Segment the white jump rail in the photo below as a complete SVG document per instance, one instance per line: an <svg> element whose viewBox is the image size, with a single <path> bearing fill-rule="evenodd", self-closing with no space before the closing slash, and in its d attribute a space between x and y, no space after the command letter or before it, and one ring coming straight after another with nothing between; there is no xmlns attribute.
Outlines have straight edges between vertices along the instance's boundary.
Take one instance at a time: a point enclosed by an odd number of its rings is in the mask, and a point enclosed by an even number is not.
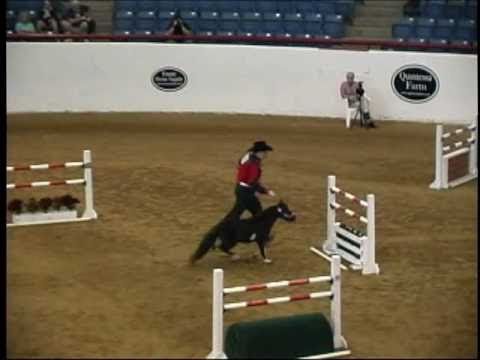
<svg viewBox="0 0 480 360"><path fill-rule="evenodd" d="M222 269L213 269L213 276L212 331L212 350L207 357L211 359L226 359L227 357L224 351L224 312L236 309L250 307L283 303L313 299L330 298L330 323L333 334L333 339L335 351L331 353L312 355L303 358L308 359L324 359L348 355L352 352L348 348L346 340L342 337L341 318L341 283L340 258L338 255L332 257L330 268L330 276L320 276L300 279L272 282L261 284L224 288L224 273ZM224 298L228 294L261 290L323 282L329 282L331 285L329 291L316 292L305 294L301 294L256 300L229 303L225 303Z"/></svg>
<svg viewBox="0 0 480 360"><path fill-rule="evenodd" d="M435 156L435 180L430 184L430 188L438 190L445 189L457 186L474 179L478 176L477 158L478 142L478 117L468 126L461 127L449 132L444 133L442 124L436 125ZM449 168L455 165L456 160L458 162L460 156L468 156L468 164L464 170L464 174L462 174L458 177L450 178L449 173ZM455 135L461 134L466 133L467 137L466 139L452 143L448 145L444 145L445 141Z"/></svg>
<svg viewBox="0 0 480 360"><path fill-rule="evenodd" d="M79 179L73 179L54 181L38 181L27 183L7 183L6 188L8 190L66 185L84 185L84 211L81 217L69 219L57 219L34 221L15 223L7 223L7 227L35 225L59 223L85 221L97 219L97 212L94 210L93 191L92 159L90 150L83 150L83 161L79 162L67 162L63 163L10 166L5 167L7 172L26 171L49 170L71 168L83 168L83 178Z"/></svg>
<svg viewBox="0 0 480 360"><path fill-rule="evenodd" d="M318 247L311 247L310 250L316 254L330 261L330 255L338 254L349 263L352 270L361 270L363 275L379 273L379 267L375 260L375 196L372 194L368 194L365 201L341 189L336 186L336 177L332 175L328 176L327 201L327 238L322 246L323 252ZM341 227L341 223L336 221L336 211L340 211L351 217L355 217L362 223L366 224L366 234L363 236L359 236ZM366 210L366 217L342 205L337 202L337 195L341 195L346 199L356 203Z"/></svg>

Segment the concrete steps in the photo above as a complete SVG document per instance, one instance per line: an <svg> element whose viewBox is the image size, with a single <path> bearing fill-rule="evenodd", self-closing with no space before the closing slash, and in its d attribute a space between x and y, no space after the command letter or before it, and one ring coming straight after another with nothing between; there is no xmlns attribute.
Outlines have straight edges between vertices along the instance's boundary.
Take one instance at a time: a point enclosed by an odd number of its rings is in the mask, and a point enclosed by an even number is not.
<svg viewBox="0 0 480 360"><path fill-rule="evenodd" d="M393 23L403 16L403 7L407 0L365 0L363 4L357 4L355 11L355 16L353 20L353 25L347 26L346 33L346 37L359 37L379 39L387 39L391 38L391 27Z"/></svg>
<svg viewBox="0 0 480 360"><path fill-rule="evenodd" d="M113 0L83 0L82 4L88 5L90 8L90 16L96 21L97 25L96 33L100 34L111 34L113 29L112 18L114 3L113 5Z"/></svg>

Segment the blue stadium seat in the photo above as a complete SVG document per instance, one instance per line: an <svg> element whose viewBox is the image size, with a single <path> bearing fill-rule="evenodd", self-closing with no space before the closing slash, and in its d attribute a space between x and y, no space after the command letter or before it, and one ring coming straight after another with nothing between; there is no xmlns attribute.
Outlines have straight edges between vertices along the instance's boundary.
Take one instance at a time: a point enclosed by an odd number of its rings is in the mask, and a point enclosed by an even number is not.
<svg viewBox="0 0 480 360"><path fill-rule="evenodd" d="M303 19L303 17L301 13L285 13L283 17L284 20L287 21L302 21Z"/></svg>
<svg viewBox="0 0 480 360"><path fill-rule="evenodd" d="M132 28L132 30L119 30L117 29L113 31L113 34L116 35L129 35L133 33L134 32Z"/></svg>
<svg viewBox="0 0 480 360"><path fill-rule="evenodd" d="M135 28L136 30L151 31L153 32L156 26L156 20L151 18L152 19L147 19L137 18L135 22Z"/></svg>
<svg viewBox="0 0 480 360"><path fill-rule="evenodd" d="M118 11L128 11L135 12L137 9L137 1L133 0L116 0L115 3L115 9Z"/></svg>
<svg viewBox="0 0 480 360"><path fill-rule="evenodd" d="M430 39L432 37L433 31L435 24L435 19L431 18L417 18L415 30L415 37L420 38Z"/></svg>
<svg viewBox="0 0 480 360"><path fill-rule="evenodd" d="M115 18L118 19L132 19L136 16L135 15L132 11L126 10L120 10L115 13Z"/></svg>
<svg viewBox="0 0 480 360"><path fill-rule="evenodd" d="M426 2L421 11L422 16L426 17L437 18L442 18L444 15L446 4L445 2L441 1L428 1L430 2Z"/></svg>
<svg viewBox="0 0 480 360"><path fill-rule="evenodd" d="M311 22L307 21L306 23L305 21L305 32L308 34L314 35L314 36L318 35L322 35L324 34L322 22Z"/></svg>
<svg viewBox="0 0 480 360"><path fill-rule="evenodd" d="M158 0L157 3L156 8L157 6L158 11L174 11L177 7L176 5L176 1L170 0Z"/></svg>
<svg viewBox="0 0 480 360"><path fill-rule="evenodd" d="M326 16L325 14L324 21L326 23L342 23L343 25L344 18L342 15L336 14L327 14Z"/></svg>
<svg viewBox="0 0 480 360"><path fill-rule="evenodd" d="M311 13L315 13L316 11L315 7L312 1L297 1L296 4L297 9L295 10L304 14Z"/></svg>
<svg viewBox="0 0 480 360"><path fill-rule="evenodd" d="M232 11L234 12L229 11L227 12L223 12L220 14L220 18L223 20L238 20L240 19L240 15L238 12Z"/></svg>
<svg viewBox="0 0 480 360"><path fill-rule="evenodd" d="M472 42L477 40L476 22L473 20L463 19L458 21L456 30L455 31L453 38L459 40L465 40L469 42Z"/></svg>
<svg viewBox="0 0 480 360"><path fill-rule="evenodd" d="M197 11L198 9L198 2L200 1L182 0L177 0L175 3L176 6L178 10L191 11ZM209 10L212 11L214 10Z"/></svg>
<svg viewBox="0 0 480 360"><path fill-rule="evenodd" d="M185 20L194 20L198 18L199 16L197 12L196 11L186 10L181 10L180 12L180 16Z"/></svg>
<svg viewBox="0 0 480 360"><path fill-rule="evenodd" d="M329 1L318 1L314 2L315 7L315 11L324 14L322 15L333 14L335 13L335 5L333 2Z"/></svg>
<svg viewBox="0 0 480 360"><path fill-rule="evenodd" d="M216 33L214 32L218 31L218 22L217 20L209 19L201 19L197 21L198 27L201 33L202 32L211 32Z"/></svg>
<svg viewBox="0 0 480 360"><path fill-rule="evenodd" d="M157 19L155 23L155 33L162 34L166 31L170 24L171 20L169 19Z"/></svg>
<svg viewBox="0 0 480 360"><path fill-rule="evenodd" d="M240 30L240 21L230 20L221 20L219 23L219 29L222 31L234 32L235 33Z"/></svg>
<svg viewBox="0 0 480 360"><path fill-rule="evenodd" d="M14 30L15 25L16 21L16 16L14 11L12 10L8 10L6 13L6 26L7 30Z"/></svg>
<svg viewBox="0 0 480 360"><path fill-rule="evenodd" d="M127 31L133 31L133 30L135 27L135 23L134 19L117 19L115 22L115 28L116 30Z"/></svg>
<svg viewBox="0 0 480 360"><path fill-rule="evenodd" d="M427 43L427 40L423 38L412 37L408 39L408 43L415 44L423 44Z"/></svg>
<svg viewBox="0 0 480 360"><path fill-rule="evenodd" d="M324 25L324 33L329 36L333 38L340 38L345 36L345 26L343 23L329 22L325 22Z"/></svg>
<svg viewBox="0 0 480 360"><path fill-rule="evenodd" d="M215 20L219 19L219 13L215 11L203 11L201 12L200 13L200 17L201 19L210 20Z"/></svg>
<svg viewBox="0 0 480 360"><path fill-rule="evenodd" d="M283 22L284 28L286 33L290 34L293 36L297 36L305 33L304 23L299 21L285 21Z"/></svg>
<svg viewBox="0 0 480 360"><path fill-rule="evenodd" d="M452 45L456 45L469 46L473 45L471 43L465 40L453 40L449 43ZM455 50L453 48L452 52L463 52L463 51ZM465 52L469 52L467 51L465 51Z"/></svg>
<svg viewBox="0 0 480 360"><path fill-rule="evenodd" d="M18 1L20 0L14 1L11 0L7 2L7 9L10 10L15 11L13 12L17 13L25 9L24 5L24 1Z"/></svg>
<svg viewBox="0 0 480 360"><path fill-rule="evenodd" d="M430 39L428 43L434 45L438 45L447 46L448 44L448 40L446 39ZM440 48L438 49L429 49L429 51L436 52L444 52L447 50Z"/></svg>
<svg viewBox="0 0 480 360"><path fill-rule="evenodd" d="M241 17L243 20L254 21L261 21L262 19L262 17L260 13L256 12L243 12L242 14L241 12Z"/></svg>
<svg viewBox="0 0 480 360"><path fill-rule="evenodd" d="M291 1L286 0L282 1L278 1L277 4L277 8L280 13L293 13L297 12L297 10L296 1Z"/></svg>
<svg viewBox="0 0 480 360"><path fill-rule="evenodd" d="M285 33L285 30L282 22L280 21L264 21L263 24L263 31L267 33L269 33L273 35L280 35Z"/></svg>
<svg viewBox="0 0 480 360"><path fill-rule="evenodd" d="M216 1L200 0L201 1L197 1L197 10L200 11L220 11L220 9L218 7L218 3L219 5L220 1Z"/></svg>
<svg viewBox="0 0 480 360"><path fill-rule="evenodd" d="M43 0L24 0L22 1L9 1L7 5L7 8L13 10L32 10L37 11L37 12L41 10L43 2Z"/></svg>
<svg viewBox="0 0 480 360"><path fill-rule="evenodd" d="M136 14L137 19L155 19L156 17L155 11L141 11Z"/></svg>
<svg viewBox="0 0 480 360"><path fill-rule="evenodd" d="M175 14L175 12L173 11L159 11L157 17L159 19L171 19Z"/></svg>
<svg viewBox="0 0 480 360"><path fill-rule="evenodd" d="M464 15L466 18L476 20L477 18L477 6L476 2L474 3L468 4L464 9Z"/></svg>
<svg viewBox="0 0 480 360"><path fill-rule="evenodd" d="M282 16L280 13L276 12L265 12L267 13L263 13L263 19L266 21L278 21L282 20Z"/></svg>
<svg viewBox="0 0 480 360"><path fill-rule="evenodd" d="M351 0L339 0L334 3L334 5L335 13L351 19L353 17L354 13L355 3Z"/></svg>
<svg viewBox="0 0 480 360"><path fill-rule="evenodd" d="M437 19L435 28L433 30L432 38L437 39L445 39L450 40L453 34L455 29L456 23L454 19Z"/></svg>
<svg viewBox="0 0 480 360"><path fill-rule="evenodd" d="M464 13L464 6L456 4L449 4L445 7L444 16L447 18L451 18L458 19L463 17Z"/></svg>
<svg viewBox="0 0 480 360"><path fill-rule="evenodd" d="M155 33L155 29L154 28L148 29L141 29L135 28L137 29L134 29L133 33L137 35L151 35Z"/></svg>
<svg viewBox="0 0 480 360"><path fill-rule="evenodd" d="M227 2L230 1L236 4L237 5L235 5L238 12L254 12L255 10L255 1L243 0L223 0Z"/></svg>
<svg viewBox="0 0 480 360"><path fill-rule="evenodd" d="M254 20L242 20L241 23L241 30L245 33L257 34L261 32L262 30L262 22Z"/></svg>
<svg viewBox="0 0 480 360"><path fill-rule="evenodd" d="M159 3L156 1L149 1L143 0L141 1L137 1L137 10L140 11L156 11L158 7Z"/></svg>
<svg viewBox="0 0 480 360"><path fill-rule="evenodd" d="M215 35L219 36L223 36L228 37L235 36L237 32L233 31L217 30L215 34Z"/></svg>
<svg viewBox="0 0 480 360"><path fill-rule="evenodd" d="M304 16L304 20L308 22L318 22L323 23L323 19L324 19L323 15L319 13L306 13Z"/></svg>
<svg viewBox="0 0 480 360"><path fill-rule="evenodd" d="M277 7L277 2L275 1L256 1L254 5L255 12L256 11L262 13L269 12L274 13L279 11Z"/></svg>
<svg viewBox="0 0 480 360"><path fill-rule="evenodd" d="M407 39L414 36L415 24L415 19L411 17L407 18L403 18L401 19L397 22L392 25L392 37L394 38L398 38Z"/></svg>
<svg viewBox="0 0 480 360"><path fill-rule="evenodd" d="M214 10L221 12L239 12L239 9L237 5L237 1L229 0L231 1L216 1L216 9Z"/></svg>

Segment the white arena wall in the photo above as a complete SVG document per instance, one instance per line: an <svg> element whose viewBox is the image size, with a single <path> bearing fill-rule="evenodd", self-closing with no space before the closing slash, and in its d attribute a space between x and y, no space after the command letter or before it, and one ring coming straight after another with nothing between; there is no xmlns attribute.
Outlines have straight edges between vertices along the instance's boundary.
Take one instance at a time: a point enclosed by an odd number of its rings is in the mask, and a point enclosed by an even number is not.
<svg viewBox="0 0 480 360"><path fill-rule="evenodd" d="M454 123L467 123L476 117L478 105L477 55L417 52L332 50L300 47L186 44L120 43L68 43L6 42L7 113L40 112L212 112L324 117L344 117L344 104L339 95L339 86L347 71L355 72L358 80L364 81L367 92L372 99L371 110L373 119ZM400 98L392 88L392 78L399 69L408 65L426 67L438 77L437 94L424 103L413 103ZM152 74L164 67L174 67L182 70L189 77L186 85L178 91L167 92L157 89L152 83Z"/></svg>

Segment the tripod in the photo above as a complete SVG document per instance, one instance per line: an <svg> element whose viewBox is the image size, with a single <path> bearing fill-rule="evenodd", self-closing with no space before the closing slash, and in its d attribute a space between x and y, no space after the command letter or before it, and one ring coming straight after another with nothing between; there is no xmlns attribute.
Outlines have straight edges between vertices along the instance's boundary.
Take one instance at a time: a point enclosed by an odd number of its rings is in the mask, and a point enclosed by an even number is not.
<svg viewBox="0 0 480 360"><path fill-rule="evenodd" d="M359 95L358 104L358 106L353 117L353 120L360 120L360 126L363 127L367 127L367 123L363 109L362 101L363 99L363 95Z"/></svg>

